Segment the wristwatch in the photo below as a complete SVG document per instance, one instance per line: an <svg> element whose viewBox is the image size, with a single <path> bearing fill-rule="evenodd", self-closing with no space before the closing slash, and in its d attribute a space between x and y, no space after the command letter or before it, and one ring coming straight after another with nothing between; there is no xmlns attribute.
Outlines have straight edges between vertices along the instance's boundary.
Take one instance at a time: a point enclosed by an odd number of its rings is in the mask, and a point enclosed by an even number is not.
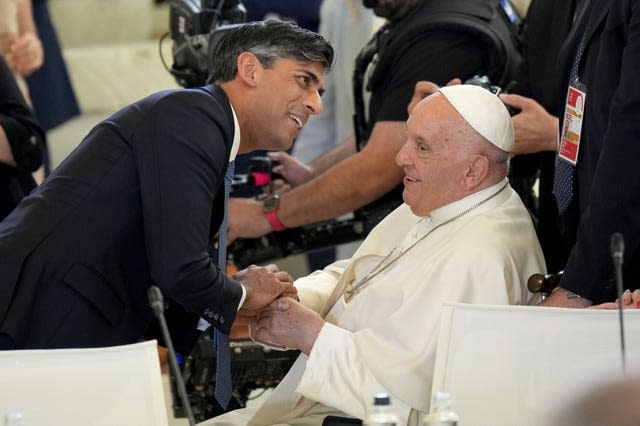
<svg viewBox="0 0 640 426"><path fill-rule="evenodd" d="M279 195L275 194L272 194L263 199L263 210L269 223L274 231L282 231L286 229L286 227L279 219L277 215L277 210L279 206Z"/></svg>

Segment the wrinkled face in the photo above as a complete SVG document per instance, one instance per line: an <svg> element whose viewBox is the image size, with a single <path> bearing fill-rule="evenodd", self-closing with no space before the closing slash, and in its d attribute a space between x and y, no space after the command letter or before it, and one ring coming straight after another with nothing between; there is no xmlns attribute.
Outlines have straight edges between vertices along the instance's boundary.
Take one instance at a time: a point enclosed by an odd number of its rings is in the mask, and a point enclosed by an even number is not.
<svg viewBox="0 0 640 426"><path fill-rule="evenodd" d="M468 132L466 123L442 95L438 93L424 100L414 109L407 122L407 140L395 158L396 164L402 168L405 173L403 199L410 207L413 213L419 216L426 216L433 210L465 197L463 182L468 169L469 157L468 152L464 147L464 139Z"/></svg>
<svg viewBox="0 0 640 426"><path fill-rule="evenodd" d="M288 149L298 134L311 115L318 114L323 111L323 105L320 97L323 91L323 78L324 68L321 63L304 63L288 59L278 59L271 68L265 68L258 64L256 72L256 94L254 100L252 121L260 149Z"/></svg>

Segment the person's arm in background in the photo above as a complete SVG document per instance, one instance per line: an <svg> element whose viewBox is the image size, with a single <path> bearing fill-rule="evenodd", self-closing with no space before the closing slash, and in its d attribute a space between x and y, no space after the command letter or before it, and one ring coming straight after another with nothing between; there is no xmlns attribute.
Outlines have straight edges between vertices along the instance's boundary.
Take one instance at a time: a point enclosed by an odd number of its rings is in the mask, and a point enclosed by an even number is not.
<svg viewBox="0 0 640 426"><path fill-rule="evenodd" d="M377 122L368 144L363 150L347 158L312 180L280 195L280 205L277 211L278 217L285 226L294 227L329 219L354 210L378 198L388 192L401 182L402 172L392 161L404 141L406 131L404 121L396 122ZM229 242L238 237L258 237L273 230L264 215L262 202L249 199L239 199L231 198L229 202Z"/></svg>
<svg viewBox="0 0 640 426"><path fill-rule="evenodd" d="M514 128L515 146L512 152L513 155L535 153L545 151L557 151L558 129L558 118L545 110L536 100L526 97L514 94L501 94L500 97L506 105L517 108L521 111L512 117Z"/></svg>
<svg viewBox="0 0 640 426"><path fill-rule="evenodd" d="M267 153L271 159L280 163L273 171L281 175L287 184L293 187L299 186L317 177L335 165L357 152L355 138L351 136L340 144L329 151L321 155L307 164L305 164L296 158L283 151L273 152Z"/></svg>
<svg viewBox="0 0 640 426"><path fill-rule="evenodd" d="M10 39L10 49L5 58L10 68L19 75L26 76L36 70L43 64L44 58L44 53L42 45L37 32L33 18L32 5L31 0L18 0L18 7L17 15L18 23L18 35Z"/></svg>

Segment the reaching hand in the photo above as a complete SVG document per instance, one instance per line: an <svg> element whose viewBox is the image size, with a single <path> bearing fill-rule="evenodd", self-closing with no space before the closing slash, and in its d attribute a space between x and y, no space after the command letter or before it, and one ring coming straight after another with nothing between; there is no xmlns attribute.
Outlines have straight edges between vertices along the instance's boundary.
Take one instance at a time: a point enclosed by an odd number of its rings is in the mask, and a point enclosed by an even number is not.
<svg viewBox="0 0 640 426"><path fill-rule="evenodd" d="M311 167L305 164L283 151L271 152L267 154L271 159L280 163L278 166L274 167L273 171L281 175L290 186L295 187L307 182L314 178L314 173Z"/></svg>
<svg viewBox="0 0 640 426"><path fill-rule="evenodd" d="M230 198L228 204L228 226L227 241L229 245L237 238L258 238L272 231L272 229L263 211L263 206L262 202L247 198Z"/></svg>
<svg viewBox="0 0 640 426"><path fill-rule="evenodd" d="M637 289L632 292L629 290L625 290L622 295L623 308L631 308L635 309L640 308L640 289ZM619 309L619 298L614 302L609 302L593 306L590 308L597 309Z"/></svg>
<svg viewBox="0 0 640 426"><path fill-rule="evenodd" d="M281 347L296 348L308 355L311 351L319 333L324 324L324 320L314 311L288 297L282 297L275 301L266 309L259 314L256 321L252 326L252 336L256 341L274 344Z"/></svg>
<svg viewBox="0 0 640 426"><path fill-rule="evenodd" d="M558 129L558 118L550 114L538 103L535 100L514 94L501 94L500 97L506 105L520 109L521 112L512 117L514 127L515 145L512 151L512 155L534 153L544 151L556 151L557 147Z"/></svg>

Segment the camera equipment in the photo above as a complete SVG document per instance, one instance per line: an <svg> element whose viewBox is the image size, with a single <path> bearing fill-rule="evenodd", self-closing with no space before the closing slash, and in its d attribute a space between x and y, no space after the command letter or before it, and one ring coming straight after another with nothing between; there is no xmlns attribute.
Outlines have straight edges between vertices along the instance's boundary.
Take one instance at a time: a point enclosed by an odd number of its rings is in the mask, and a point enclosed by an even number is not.
<svg viewBox="0 0 640 426"><path fill-rule="evenodd" d="M473 77L465 81L464 84L467 84L479 86L487 90L496 95L502 94L502 88L498 86L492 85L490 79L486 76L474 75Z"/></svg>
<svg viewBox="0 0 640 426"><path fill-rule="evenodd" d="M212 53L224 32L246 21L246 10L240 0L170 0L170 34L173 41L172 52L174 62L169 70L179 84L184 87L198 87L206 84L211 67Z"/></svg>
<svg viewBox="0 0 640 426"><path fill-rule="evenodd" d="M272 171L274 163L269 157L259 156L254 156L249 159L246 174L234 174L231 189L234 197L252 197L262 199L273 192L273 181L282 177Z"/></svg>
<svg viewBox="0 0 640 426"><path fill-rule="evenodd" d="M295 254L363 239L378 222L395 208L400 203L386 197L377 203L355 211L351 218L331 220L300 227L287 229L280 232L273 232L257 239L237 239L228 247L229 261L242 269L251 264L284 257ZM231 196L251 197L263 199L272 192L272 181L280 176L272 172L273 162L267 157L251 157L247 174L234 176Z"/></svg>
<svg viewBox="0 0 640 426"><path fill-rule="evenodd" d="M214 382L216 356L210 333L204 332L201 336L190 356L185 361L183 371L183 377L195 419L199 422L224 413L226 411L245 407L251 392L255 389L270 388L276 386L286 374L299 354L298 350L276 351L265 348L248 339L233 339L229 342L231 357L232 380L234 384L232 398L227 410L221 409L214 396ZM175 417L184 417L186 413L182 400L176 397L177 392L173 389L173 409ZM176 383L172 381L170 386L175 387Z"/></svg>
<svg viewBox="0 0 640 426"><path fill-rule="evenodd" d="M465 81L464 84L476 85L485 89L496 95L496 96L502 93L508 93L508 91L498 86L492 84L490 80L487 76L474 75L473 77ZM521 111L519 109L509 106L505 104L510 115L513 116L519 113Z"/></svg>
<svg viewBox="0 0 640 426"><path fill-rule="evenodd" d="M287 229L283 231L270 233L258 239L237 239L228 248L229 255L233 263L242 268L254 263L260 263L269 260L282 258L294 254L310 251L316 249L333 246L362 239L367 235L368 231L366 227L367 220L359 217L355 217L351 219L327 221L312 225L296 228Z"/></svg>

